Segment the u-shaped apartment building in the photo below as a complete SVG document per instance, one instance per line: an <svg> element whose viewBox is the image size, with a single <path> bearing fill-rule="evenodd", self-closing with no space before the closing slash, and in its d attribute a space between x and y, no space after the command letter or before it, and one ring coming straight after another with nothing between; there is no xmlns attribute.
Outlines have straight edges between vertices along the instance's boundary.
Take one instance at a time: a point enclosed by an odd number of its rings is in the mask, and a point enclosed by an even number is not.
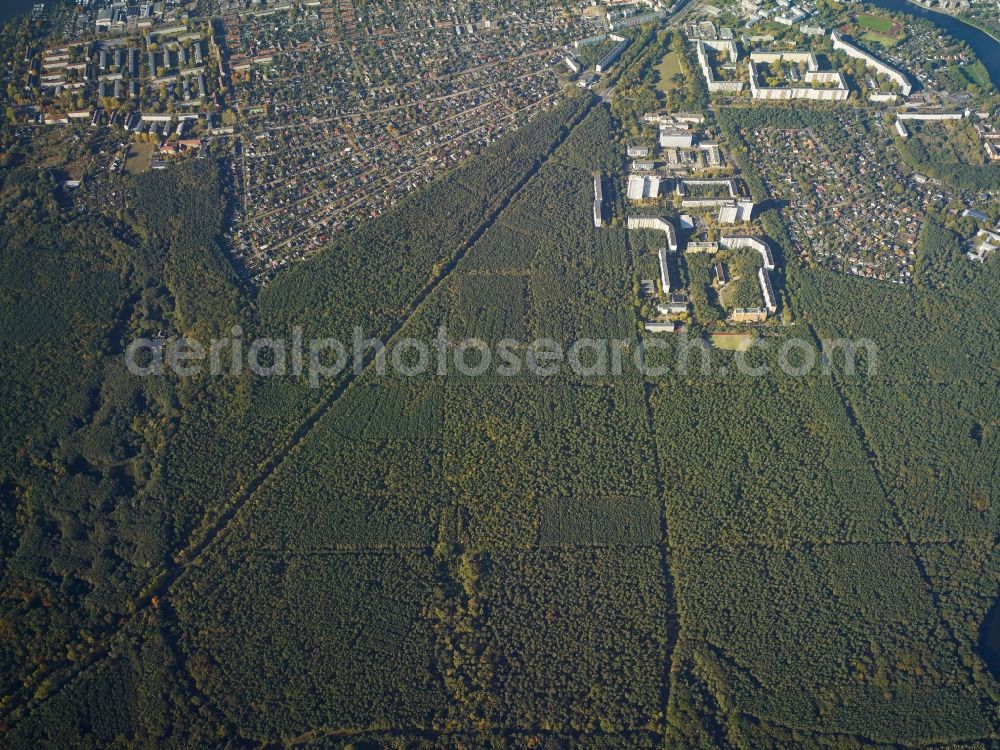
<svg viewBox="0 0 1000 750"><path fill-rule="evenodd" d="M752 52L748 63L751 94L754 99L771 100L806 99L826 101L842 101L848 99L849 91L846 80L842 73L834 71L820 71L816 56L811 52L800 51L798 52ZM807 70L803 76L803 82L810 85L791 87L760 87L757 63L770 64L783 61L805 64Z"/></svg>

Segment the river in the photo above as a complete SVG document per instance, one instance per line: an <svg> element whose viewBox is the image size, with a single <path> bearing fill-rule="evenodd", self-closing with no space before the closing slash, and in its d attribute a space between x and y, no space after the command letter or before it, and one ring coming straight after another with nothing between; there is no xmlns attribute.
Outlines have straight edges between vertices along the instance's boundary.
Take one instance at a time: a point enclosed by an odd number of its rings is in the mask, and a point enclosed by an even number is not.
<svg viewBox="0 0 1000 750"><path fill-rule="evenodd" d="M4 23L8 20L18 15L29 13L35 3L44 0L3 0L0 3L0 24Z"/></svg>
<svg viewBox="0 0 1000 750"><path fill-rule="evenodd" d="M931 21L955 38L966 42L985 67L994 86L1000 90L1000 43L987 33L952 16L929 10L906 0L865 0L868 4L888 10L926 19Z"/></svg>

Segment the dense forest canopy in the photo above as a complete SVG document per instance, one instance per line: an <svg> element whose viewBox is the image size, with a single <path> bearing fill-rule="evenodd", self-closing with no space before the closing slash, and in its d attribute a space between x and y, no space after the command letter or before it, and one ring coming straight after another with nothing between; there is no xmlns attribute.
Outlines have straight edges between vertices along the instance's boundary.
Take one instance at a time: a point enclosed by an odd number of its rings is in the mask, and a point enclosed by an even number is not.
<svg viewBox="0 0 1000 750"><path fill-rule="evenodd" d="M753 129L810 130L841 141L850 135L825 110L724 106L711 110L700 77L683 75L668 95L653 88L651 72L669 52L684 71L697 66L681 35L643 26L611 79L621 93L610 104L576 86L557 105L257 290L242 282L223 243L231 200L224 165L208 157L125 178L123 207L103 214L76 210L53 171L9 163L0 172L0 388L4 439L0 447L0 744L11 747L636 748L808 748L991 747L1000 735L1000 686L979 639L1000 585L1000 323L998 258L974 266L963 253L968 222L944 205L927 208L912 285L878 283L799 261L782 211L750 158ZM785 316L746 330L747 352L709 346L707 333L725 318L712 286L713 256L685 256L694 320L677 335L648 332L639 281L657 276L660 237L626 229L624 142L645 134L636 117L664 104L706 114L759 208L759 224L778 261L774 276ZM691 357L704 366L517 375L381 371L374 355L317 383L301 372L263 379L248 371L138 376L126 366L126 349L135 338L288 337L351 339L355 327L390 344L448 329L454 339L511 340L520 356L534 339L616 341L627 362L676 363ZM756 252L725 253L736 307L761 304ZM864 343L857 363L837 355L800 374L780 365L784 352L846 340ZM898 146L911 168L971 190L990 187L987 165L950 180L948 164L929 167L917 139ZM595 175L603 186L603 227L593 225Z"/></svg>

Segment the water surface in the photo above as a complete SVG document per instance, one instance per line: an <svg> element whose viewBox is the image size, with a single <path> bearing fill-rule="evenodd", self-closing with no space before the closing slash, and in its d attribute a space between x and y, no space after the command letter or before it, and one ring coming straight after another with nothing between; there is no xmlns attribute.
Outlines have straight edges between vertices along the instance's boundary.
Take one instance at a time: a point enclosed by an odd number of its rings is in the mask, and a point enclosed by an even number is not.
<svg viewBox="0 0 1000 750"><path fill-rule="evenodd" d="M985 67L994 86L1000 90L1000 43L987 33L952 16L932 11L905 0L865 0L870 4L884 9L930 20L951 36L966 42ZM877 50L871 50L877 54Z"/></svg>

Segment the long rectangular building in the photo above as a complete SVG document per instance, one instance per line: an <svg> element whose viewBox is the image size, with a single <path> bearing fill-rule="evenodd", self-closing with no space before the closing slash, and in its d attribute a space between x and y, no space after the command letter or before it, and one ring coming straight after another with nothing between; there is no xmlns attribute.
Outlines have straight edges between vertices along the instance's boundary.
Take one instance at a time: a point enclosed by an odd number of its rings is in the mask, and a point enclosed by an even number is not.
<svg viewBox="0 0 1000 750"><path fill-rule="evenodd" d="M595 67L595 72L600 73L607 71L618 59L622 53L629 45L631 39L624 38L616 45L614 49L599 62Z"/></svg>
<svg viewBox="0 0 1000 750"><path fill-rule="evenodd" d="M831 38L834 49L844 52L847 56L864 61L867 66L874 69L896 83L904 96L909 96L912 90L912 85L905 74L871 54L849 42L836 31L831 31Z"/></svg>
<svg viewBox="0 0 1000 750"><path fill-rule="evenodd" d="M594 190L593 213L594 226L599 229L602 225L602 212L603 201L601 181L601 175L599 174L594 176Z"/></svg>
<svg viewBox="0 0 1000 750"><path fill-rule="evenodd" d="M766 309L772 314L777 311L776 297L771 282L768 270L762 267L758 271L758 277Z"/></svg>
<svg viewBox="0 0 1000 750"><path fill-rule="evenodd" d="M660 269L660 275L663 294L670 294L671 288L668 265L668 248L662 246L658 251L658 257Z"/></svg>
<svg viewBox="0 0 1000 750"><path fill-rule="evenodd" d="M897 113L897 120L926 121L937 121L960 120L965 117L965 112L946 112L922 110L911 110Z"/></svg>
<svg viewBox="0 0 1000 750"><path fill-rule="evenodd" d="M613 32L621 29L633 27L644 24L658 22L666 16L666 10L657 10L656 12L631 17L610 23L609 30Z"/></svg>

